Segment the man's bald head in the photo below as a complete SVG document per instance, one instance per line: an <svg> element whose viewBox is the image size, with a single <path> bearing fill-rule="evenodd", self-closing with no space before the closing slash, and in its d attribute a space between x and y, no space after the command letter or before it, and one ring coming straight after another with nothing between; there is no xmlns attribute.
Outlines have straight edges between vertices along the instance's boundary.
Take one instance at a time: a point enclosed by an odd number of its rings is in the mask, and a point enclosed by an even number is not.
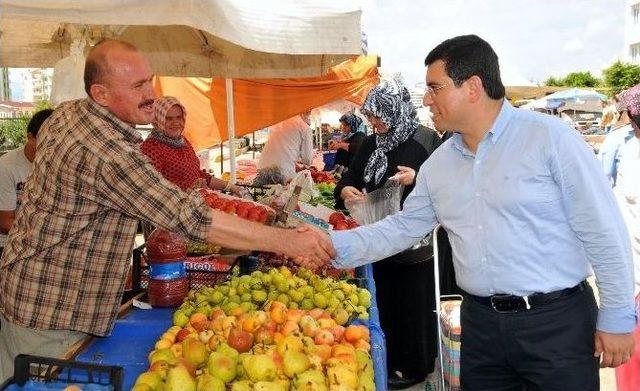
<svg viewBox="0 0 640 391"><path fill-rule="evenodd" d="M91 86L94 84L105 84L113 71L112 58L123 52L139 52L136 47L126 42L117 40L105 39L96 44L89 52L85 62L84 77L85 90L87 95L91 97Z"/></svg>

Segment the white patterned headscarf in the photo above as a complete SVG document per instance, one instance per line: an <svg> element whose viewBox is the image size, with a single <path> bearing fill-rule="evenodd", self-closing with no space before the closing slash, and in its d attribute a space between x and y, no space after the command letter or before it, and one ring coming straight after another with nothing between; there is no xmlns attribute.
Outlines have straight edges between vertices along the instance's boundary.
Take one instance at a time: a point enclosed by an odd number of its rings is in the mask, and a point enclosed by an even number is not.
<svg viewBox="0 0 640 391"><path fill-rule="evenodd" d="M154 102L154 116L153 123L154 129L149 136L154 138L170 146L178 148L185 145L185 140L183 136L178 139L173 139L165 135L166 117L167 113L173 106L177 105L181 108L185 119L187 113L185 108L177 98L170 96L166 96L156 99Z"/></svg>
<svg viewBox="0 0 640 391"><path fill-rule="evenodd" d="M399 78L388 80L383 80L370 91L361 109L363 114L380 118L388 128L388 132L384 134L376 134L376 149L370 158L364 172L364 183L369 183L373 180L376 185L380 182L388 166L387 153L393 150L413 136L419 125L416 109L411 102L408 89L404 86Z"/></svg>

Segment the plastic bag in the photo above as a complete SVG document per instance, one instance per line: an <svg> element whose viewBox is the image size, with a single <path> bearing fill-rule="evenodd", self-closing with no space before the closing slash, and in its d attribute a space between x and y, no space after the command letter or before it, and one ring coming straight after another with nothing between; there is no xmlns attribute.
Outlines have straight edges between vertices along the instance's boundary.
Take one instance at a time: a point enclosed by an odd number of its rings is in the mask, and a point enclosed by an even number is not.
<svg viewBox="0 0 640 391"><path fill-rule="evenodd" d="M383 187L368 194L361 198L349 199L345 201L345 205L350 214L359 225L366 225L374 223L390 215L400 211L400 204L402 195L405 187L396 182L387 182Z"/></svg>
<svg viewBox="0 0 640 391"><path fill-rule="evenodd" d="M62 59L55 64L54 68L51 97L51 103L56 106L63 102L87 97L84 87L84 72L85 62L84 49L86 44L84 39L75 39L70 46L70 55Z"/></svg>
<svg viewBox="0 0 640 391"><path fill-rule="evenodd" d="M309 202L313 197L317 197L320 195L319 191L315 188L313 179L310 170L304 170L297 173L296 175L287 186L283 194L287 199L293 195L294 189L298 186L300 186L301 190L299 198L299 201L305 202Z"/></svg>

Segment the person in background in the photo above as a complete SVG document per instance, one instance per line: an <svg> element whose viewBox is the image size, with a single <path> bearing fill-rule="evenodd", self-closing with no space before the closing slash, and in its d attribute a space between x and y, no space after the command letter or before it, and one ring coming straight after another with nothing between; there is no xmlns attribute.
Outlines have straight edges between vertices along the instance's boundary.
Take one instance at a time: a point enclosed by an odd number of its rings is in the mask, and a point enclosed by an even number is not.
<svg viewBox="0 0 640 391"><path fill-rule="evenodd" d="M601 101L603 108L603 110L600 124L600 128L607 134L612 130L613 125L617 123L619 117L619 113L617 109L617 99L614 95L609 101L610 102Z"/></svg>
<svg viewBox="0 0 640 391"><path fill-rule="evenodd" d="M635 271L635 293L637 313L640 317L640 83L625 92L622 98L623 104L631 120L631 129L617 150L614 173L616 173L614 191L620 209L625 220L631 243L631 248ZM633 335L636 347L635 351L627 363L616 368L617 391L637 391L640 386L640 325L636 325Z"/></svg>
<svg viewBox="0 0 640 391"><path fill-rule="evenodd" d="M310 166L313 159L313 135L310 126L310 111L307 111L270 127L269 137L258 161L258 180L261 175L260 170L269 169L277 169L282 176L284 182L288 182L296 176L296 163L300 162L305 166Z"/></svg>
<svg viewBox="0 0 640 391"><path fill-rule="evenodd" d="M427 88L423 104L430 107L435 125L440 130L453 131L454 135L435 151L420 168L413 191L406 199L401 211L373 224L346 231L331 231L330 236L337 255L333 263L334 267L351 268L388 257L420 242L438 223L448 231L453 250L456 279L465 296L460 310L461 330L460 378L462 389L476 391L515 390L569 390L594 391L599 389L599 367L616 367L628 361L634 349L632 333L637 321L633 293L633 265L627 231L614 197L591 150L579 134L558 118L512 107L505 97L497 56L489 44L476 35L465 35L446 40L433 49L425 59ZM586 280L593 269L600 294L600 309ZM412 301L415 307L428 306L428 302Z"/></svg>
<svg viewBox="0 0 640 391"><path fill-rule="evenodd" d="M31 170L37 147L37 135L40 128L47 118L53 113L53 109L44 109L34 114L27 126L26 144L22 147L10 151L0 157L0 257L2 254L6 237L13 224L17 207L21 204L23 188L27 177Z"/></svg>
<svg viewBox="0 0 640 391"><path fill-rule="evenodd" d="M353 113L349 113L343 115L339 120L342 133L342 139L337 141L331 140L329 143L329 150L337 151L335 164L345 167L349 166L353 158L359 149L362 142L366 135L362 119Z"/></svg>
<svg viewBox="0 0 640 391"><path fill-rule="evenodd" d="M141 151L149 158L156 169L168 180L184 190L200 187L208 187L212 189L229 191L236 195L242 195L243 189L236 185L216 178L200 170L200 162L193 148L183 135L186 117L186 109L176 98L169 96L157 98L154 104L154 129L140 147Z"/></svg>
<svg viewBox="0 0 640 391"><path fill-rule="evenodd" d="M140 151L141 137L134 125L152 123L154 110L153 73L148 59L132 45L122 41L104 40L92 47L87 56L84 75L87 98L62 103L46 122L38 135L38 151L24 189L23 203L19 207L0 262L0 384L13 374L14 359L19 354L58 357L74 343L90 335L98 337L111 334L119 310L138 221L145 220L155 226L183 235L189 240L216 244L240 250L261 250L284 254L305 263L327 262L334 254L330 241L316 230L290 230L266 226L210 209L198 191L185 192L162 176Z"/></svg>
<svg viewBox="0 0 640 391"><path fill-rule="evenodd" d="M376 295L380 316L381 325L385 333L387 352L388 388L401 389L423 381L434 368L436 352L436 327L433 265L430 259L432 252L426 245L413 249L408 246L400 253L373 264L373 273L376 284ZM370 192L380 189L391 176L397 177L404 188L402 203L413 188L417 170L441 143L436 133L418 123L416 110L411 102L409 93L399 80L382 80L368 95L360 111L373 127L375 134L366 137L346 172L336 186L334 196L339 207L343 207L346 200L363 197L363 189Z"/></svg>

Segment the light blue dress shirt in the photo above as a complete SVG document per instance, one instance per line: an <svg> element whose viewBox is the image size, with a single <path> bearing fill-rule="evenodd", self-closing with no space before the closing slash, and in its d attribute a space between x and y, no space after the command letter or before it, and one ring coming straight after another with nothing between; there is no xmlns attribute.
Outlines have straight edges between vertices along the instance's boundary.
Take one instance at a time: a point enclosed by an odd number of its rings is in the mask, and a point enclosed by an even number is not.
<svg viewBox="0 0 640 391"><path fill-rule="evenodd" d="M619 151L621 146L634 137L634 131L631 125L629 124L614 130L606 136L601 146L598 154L598 158L600 161L606 177L612 186L615 186L619 159Z"/></svg>
<svg viewBox="0 0 640 391"><path fill-rule="evenodd" d="M636 321L633 292L633 269L628 235L611 190L592 151L578 133L553 116L513 108L506 100L493 126L480 143L475 155L464 145L461 135L457 133L435 151L422 166L417 176L415 188L405 201L403 210L376 223L353 230L332 232L331 237L338 255L333 266L344 268L357 266L390 256L414 245L439 223L447 230L452 247L457 283L463 290L473 295L486 296L502 293L524 296L539 292L544 293L575 286L590 275L591 266L595 272L601 300L597 329L607 332L623 333L632 332Z"/></svg>

